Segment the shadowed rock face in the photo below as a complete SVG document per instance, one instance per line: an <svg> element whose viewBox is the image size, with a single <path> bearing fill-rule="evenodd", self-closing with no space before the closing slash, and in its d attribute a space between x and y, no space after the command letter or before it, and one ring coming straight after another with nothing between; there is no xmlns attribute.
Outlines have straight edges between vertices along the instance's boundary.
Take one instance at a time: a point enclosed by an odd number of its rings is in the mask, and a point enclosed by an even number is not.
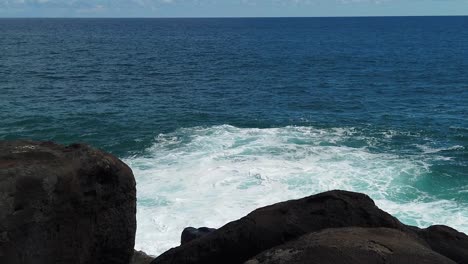
<svg viewBox="0 0 468 264"><path fill-rule="evenodd" d="M425 240L433 250L453 260L458 263L463 264L468 264L468 237L467 235L449 227L440 225L436 225L425 229L423 229L418 232L421 238Z"/></svg>
<svg viewBox="0 0 468 264"><path fill-rule="evenodd" d="M75 144L66 147L48 142L43 143L24 141L0 142L0 263L33 264L67 263L106 264L111 263L128 264L133 253L136 224L136 194L134 177L129 167L115 157L85 145Z"/></svg>
<svg viewBox="0 0 468 264"><path fill-rule="evenodd" d="M191 241L202 237L216 230L217 229L205 227L196 228L190 227L188 227L184 229L181 235L181 245L185 244Z"/></svg>
<svg viewBox="0 0 468 264"><path fill-rule="evenodd" d="M198 263L210 264L225 263L242 263L265 250L279 245L308 233L328 228L333 228L354 226L367 227L386 227L401 230L407 230L408 228L386 212L379 209L369 197L363 194L341 191L331 191L297 200L289 201L258 209L237 221L232 222L205 236L170 250L164 253L151 263L156 264L175 263L179 264Z"/></svg>
<svg viewBox="0 0 468 264"><path fill-rule="evenodd" d="M385 228L362 228L353 227L349 228L327 229L322 231L306 235L277 247L267 250L245 263L246 264L283 264L287 263L302 264L360 264L364 263L383 264L419 263L420 264L455 264L455 262L431 250L427 246L425 242L413 235L409 235L398 230Z"/></svg>
<svg viewBox="0 0 468 264"><path fill-rule="evenodd" d="M132 258L131 262L128 264L147 264L151 263L152 260L154 260L154 257L147 255L145 252L141 251L136 251L135 249L135 251Z"/></svg>

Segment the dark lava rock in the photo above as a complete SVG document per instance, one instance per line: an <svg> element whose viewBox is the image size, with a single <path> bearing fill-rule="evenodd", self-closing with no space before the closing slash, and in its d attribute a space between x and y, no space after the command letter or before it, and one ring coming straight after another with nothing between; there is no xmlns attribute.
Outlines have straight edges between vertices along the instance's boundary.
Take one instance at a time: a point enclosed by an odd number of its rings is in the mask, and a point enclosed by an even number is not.
<svg viewBox="0 0 468 264"><path fill-rule="evenodd" d="M427 244L423 241L414 236L395 229L381 228L365 228L352 227L348 228L326 229L316 233L311 233L277 247L265 251L244 264L283 264L287 263L302 264L360 264L364 263L383 264L402 264L406 263L411 264L415 263L422 264L455 264L455 262L431 250Z"/></svg>
<svg viewBox="0 0 468 264"><path fill-rule="evenodd" d="M136 193L134 177L129 167L115 157L85 145L75 144L67 147L48 142L15 141L17 142L0 142L0 263L11 264L73 264L77 263L96 264L128 264L133 254L136 225Z"/></svg>
<svg viewBox="0 0 468 264"><path fill-rule="evenodd" d="M344 191L330 191L301 199L284 202L258 209L238 220L230 223L207 235L191 242L172 249L164 253L153 261L152 264L164 264L169 263L186 264L190 263L219 264L242 263L265 250L299 237L308 233L328 228L334 228L354 226L363 227L386 227L401 230L407 230L408 228L386 212L379 209L369 197L363 194Z"/></svg>
<svg viewBox="0 0 468 264"><path fill-rule="evenodd" d="M191 241L202 237L216 230L217 229L205 227L196 228L192 227L188 227L184 229L181 235L181 243L182 245L187 243Z"/></svg>
<svg viewBox="0 0 468 264"><path fill-rule="evenodd" d="M424 229L420 230L419 234L430 246L433 250L449 258L458 263L463 264L468 264L468 237L467 235L456 230L446 226L437 225Z"/></svg>
<svg viewBox="0 0 468 264"><path fill-rule="evenodd" d="M135 250L131 261L130 264L147 264L151 263L152 260L154 260L154 257L147 255L145 252L141 251L137 251Z"/></svg>

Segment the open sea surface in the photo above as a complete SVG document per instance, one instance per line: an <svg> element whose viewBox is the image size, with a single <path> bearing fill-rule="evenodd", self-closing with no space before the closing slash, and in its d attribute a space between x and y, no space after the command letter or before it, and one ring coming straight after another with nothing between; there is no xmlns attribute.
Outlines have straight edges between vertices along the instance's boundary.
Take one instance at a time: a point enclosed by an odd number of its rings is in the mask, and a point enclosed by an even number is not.
<svg viewBox="0 0 468 264"><path fill-rule="evenodd" d="M446 224L468 233L468 17L383 17L376 18L144 19L0 19L0 139L9 140L24 138L56 141L62 143L85 142L115 154L131 166L136 177L138 194L138 226L136 248L157 255L178 244L182 229L187 226L219 227L246 214L257 207L333 189L344 189L367 193L383 209L395 215L404 223L424 227L434 224Z"/></svg>

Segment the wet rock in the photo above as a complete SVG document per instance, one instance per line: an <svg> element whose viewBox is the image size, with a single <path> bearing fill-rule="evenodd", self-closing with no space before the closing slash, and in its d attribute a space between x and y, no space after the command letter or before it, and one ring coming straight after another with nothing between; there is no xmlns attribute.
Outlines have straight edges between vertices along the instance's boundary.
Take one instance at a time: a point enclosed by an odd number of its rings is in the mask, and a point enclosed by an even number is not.
<svg viewBox="0 0 468 264"><path fill-rule="evenodd" d="M0 142L0 263L17 264L83 263L90 264L128 264L133 254L136 224L136 193L134 177L129 167L113 156L85 145L77 144L64 146L48 142L14 141L16 142Z"/></svg>

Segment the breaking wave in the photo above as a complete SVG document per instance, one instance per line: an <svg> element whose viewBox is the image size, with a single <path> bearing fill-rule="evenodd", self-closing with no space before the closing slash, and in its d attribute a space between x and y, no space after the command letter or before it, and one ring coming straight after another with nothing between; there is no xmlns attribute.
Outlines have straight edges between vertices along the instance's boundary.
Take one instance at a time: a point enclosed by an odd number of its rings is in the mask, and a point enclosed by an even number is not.
<svg viewBox="0 0 468 264"><path fill-rule="evenodd" d="M125 160L132 168L137 179L138 200L136 248L157 255L179 244L181 231L188 226L200 226L219 227L230 221L237 219L259 207L285 200L302 197L328 190L342 189L366 193L373 198L378 206L399 218L404 223L423 227L433 224L447 224L464 232L468 232L468 211L466 201L456 200L457 195L466 195L467 186L453 190L453 198L432 193L424 183L431 175L431 162L423 155L400 156L394 153L381 153L370 150L376 139L358 134L354 128L321 129L310 127L289 127L261 129L253 128L239 128L227 125L207 127L183 128L172 133L159 135L144 155L130 157ZM361 144L349 144L350 140L358 140Z"/></svg>

